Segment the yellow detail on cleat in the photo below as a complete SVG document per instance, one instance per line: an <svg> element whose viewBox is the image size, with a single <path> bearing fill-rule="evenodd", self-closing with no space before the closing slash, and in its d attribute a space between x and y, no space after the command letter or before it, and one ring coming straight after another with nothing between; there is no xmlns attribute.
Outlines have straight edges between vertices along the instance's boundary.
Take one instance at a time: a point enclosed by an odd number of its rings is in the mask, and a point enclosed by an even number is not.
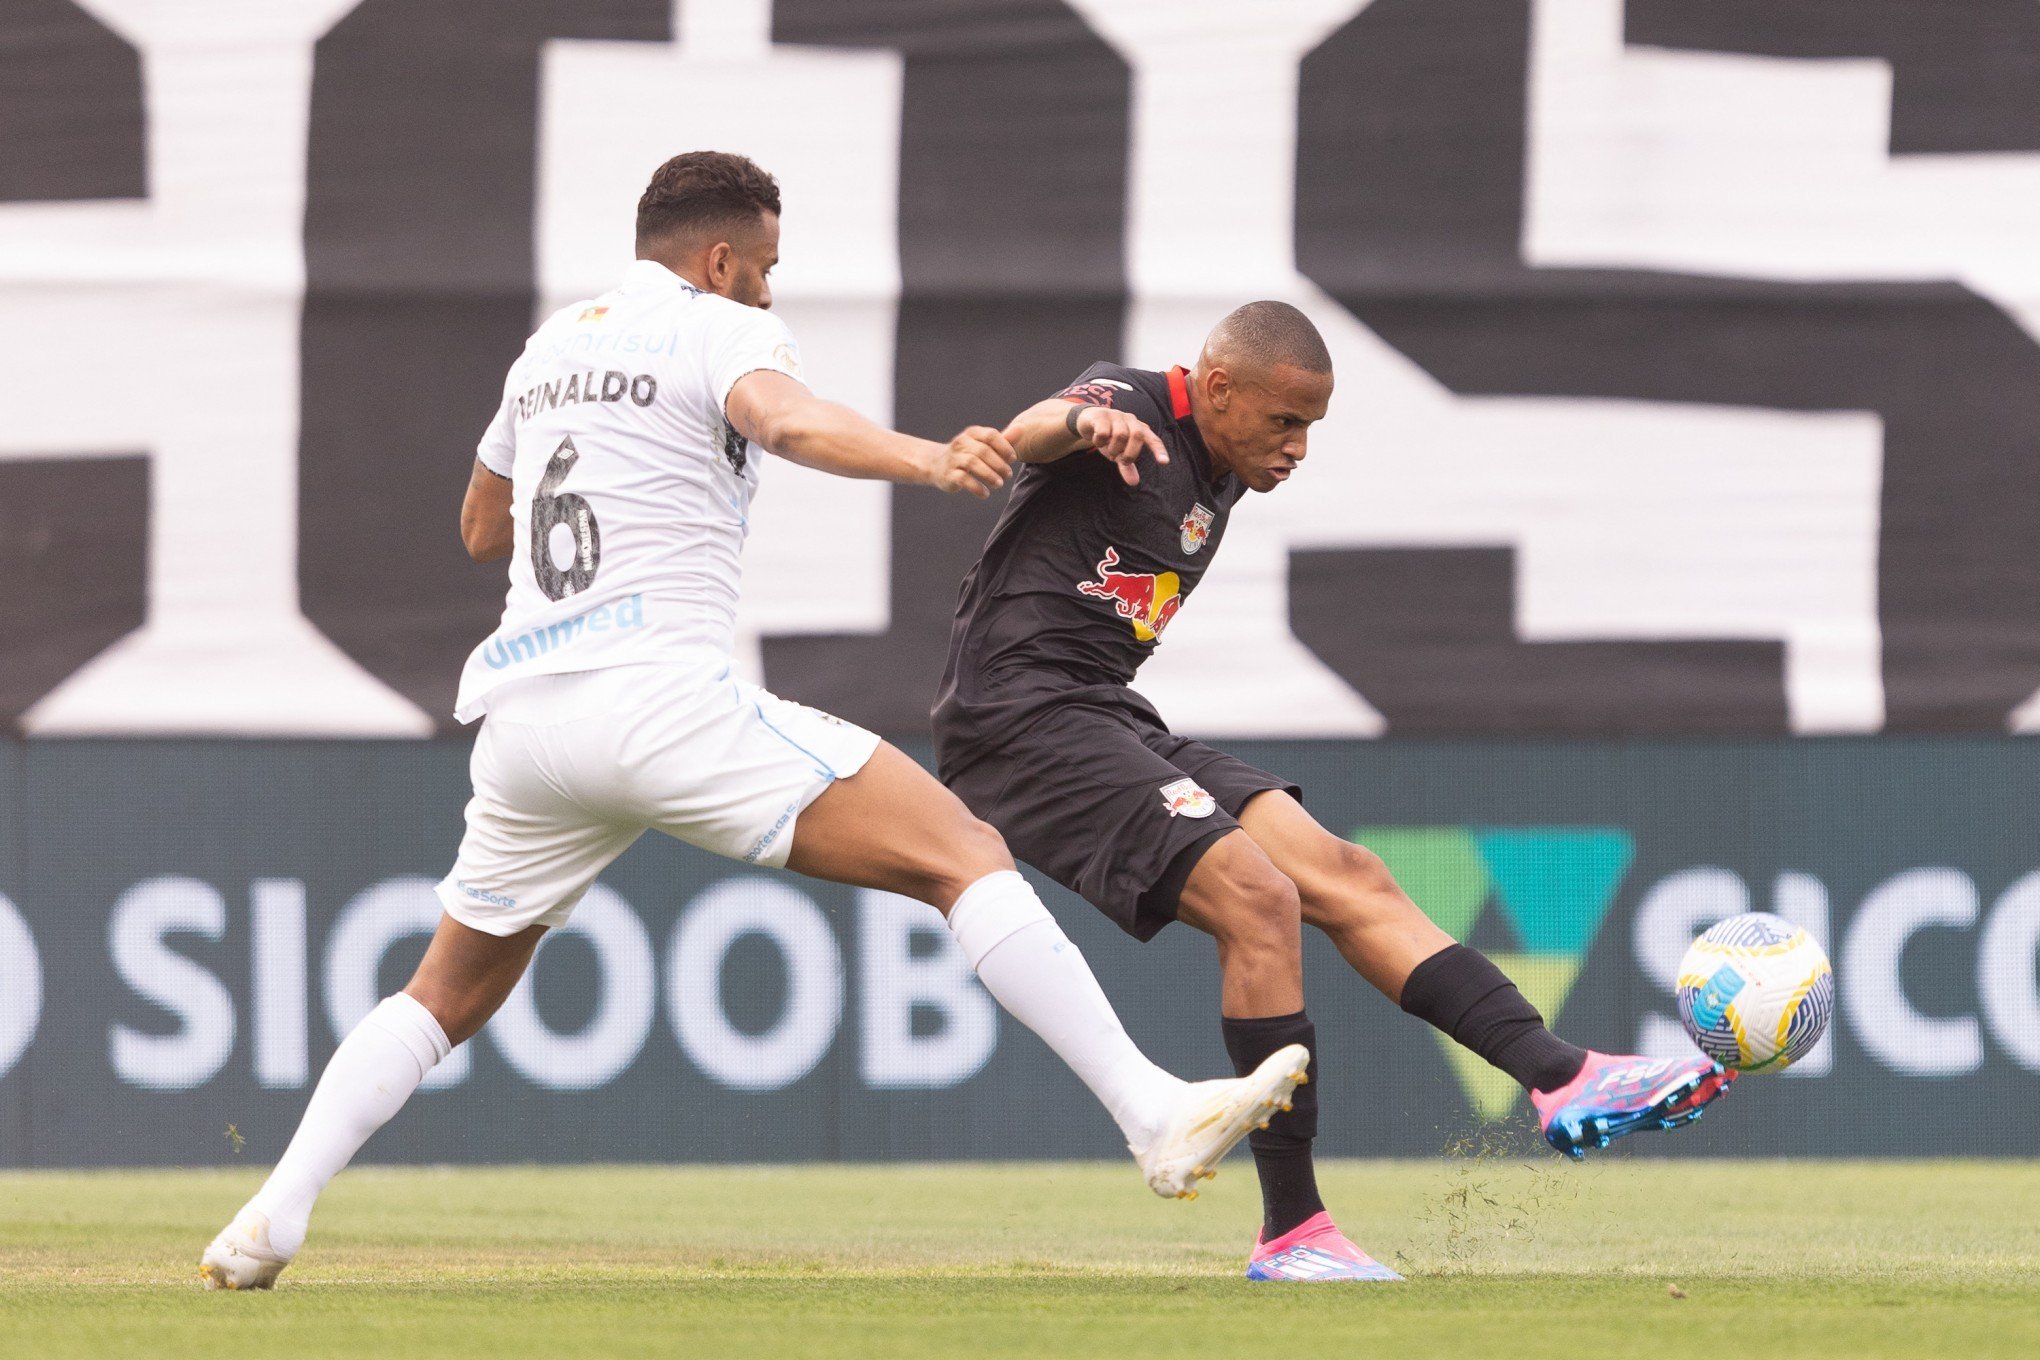
<svg viewBox="0 0 2040 1360"><path fill-rule="evenodd" d="M1307 1084L1309 1080L1307 1070L1300 1070L1292 1074L1297 1084Z"/></svg>
<svg viewBox="0 0 2040 1360"><path fill-rule="evenodd" d="M1280 1109L1284 1112L1293 1112L1293 1103L1285 1100L1280 1105Z"/></svg>
<svg viewBox="0 0 2040 1360"><path fill-rule="evenodd" d="M1258 1130L1266 1130L1270 1128L1270 1121L1265 1119L1258 1122L1256 1126Z"/></svg>

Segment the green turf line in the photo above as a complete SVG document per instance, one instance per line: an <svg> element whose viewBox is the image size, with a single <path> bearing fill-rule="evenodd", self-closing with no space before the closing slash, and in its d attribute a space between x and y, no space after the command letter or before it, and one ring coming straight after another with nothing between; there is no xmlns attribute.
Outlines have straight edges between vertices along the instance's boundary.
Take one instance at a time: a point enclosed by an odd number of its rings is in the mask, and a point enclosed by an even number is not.
<svg viewBox="0 0 2040 1360"><path fill-rule="evenodd" d="M1256 1219L1253 1175L1240 1159L1193 1205L1155 1200L1122 1165L355 1170L334 1183L303 1256L273 1296L207 1296L196 1287L197 1252L258 1179L257 1173L0 1173L0 1355L55 1360L174 1356L387 1357L773 1356L1068 1357L1363 1355L1537 1357L1656 1354L1645 1338L1679 1338L1666 1353L1872 1357L2040 1356L2040 1163L1701 1163L1622 1159L1578 1168L1549 1158L1476 1157L1428 1163L1332 1162L1321 1175L1328 1202L1352 1236L1411 1276L1406 1286L1264 1286L1238 1279Z"/></svg>

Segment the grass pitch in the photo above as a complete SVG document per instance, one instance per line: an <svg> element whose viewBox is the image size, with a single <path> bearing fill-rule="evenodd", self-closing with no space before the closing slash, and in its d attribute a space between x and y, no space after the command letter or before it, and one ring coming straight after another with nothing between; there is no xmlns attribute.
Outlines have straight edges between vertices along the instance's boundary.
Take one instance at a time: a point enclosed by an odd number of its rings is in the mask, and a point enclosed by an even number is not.
<svg viewBox="0 0 2040 1360"><path fill-rule="evenodd" d="M1083 1164L766 1169L622 1168L349 1171L326 1195L309 1247L275 1294L203 1294L195 1258L260 1177L209 1172L0 1175L0 1356L53 1360L191 1356L705 1357L1176 1356L1608 1357L1659 1354L2025 1357L2040 1355L2040 1163L1612 1163L1572 1167L1549 1159L1327 1164L1325 1194L1349 1234L1412 1277L1402 1286L1255 1286L1238 1278L1255 1224L1254 1176L1242 1155L1196 1204L1161 1203L1143 1190L1130 1166Z"/></svg>

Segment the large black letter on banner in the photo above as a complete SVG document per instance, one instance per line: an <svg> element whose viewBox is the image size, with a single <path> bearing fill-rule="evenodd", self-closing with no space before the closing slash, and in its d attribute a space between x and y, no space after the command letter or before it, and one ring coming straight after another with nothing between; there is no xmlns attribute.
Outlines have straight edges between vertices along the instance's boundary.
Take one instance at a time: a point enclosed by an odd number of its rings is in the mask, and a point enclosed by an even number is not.
<svg viewBox="0 0 2040 1360"><path fill-rule="evenodd" d="M0 202L141 198L146 196L145 119L139 54L126 41L69 0L12 0L0 29L0 165Z"/></svg>
<svg viewBox="0 0 2040 1360"><path fill-rule="evenodd" d="M504 374L533 327L536 289L533 239L539 54L548 38L670 39L669 0L367 0L317 44L308 158L299 572L305 614L356 660L446 724L463 656L494 624L502 593L502 567L476 567L463 554L455 527L476 444L501 397Z"/></svg>
<svg viewBox="0 0 2040 1360"><path fill-rule="evenodd" d="M1885 429L1880 586L1888 727L1999 731L2040 680L2040 347L1999 308L1961 284L1790 284L1627 270L1531 269L1521 261L1529 0L1377 0L1306 59L1301 76L1297 240L1300 267L1367 325L1457 393L1583 396L1880 413ZM1392 553L1314 554L1297 562L1298 597L1332 613L1294 612L1297 631L1404 731L1519 731L1527 714L1542 731L1777 730L1783 710L1778 653L1727 643L1594 645L1563 656L1503 633L1455 638L1454 690L1442 704L1432 669L1389 658L1424 646L1438 619L1496 568L1486 554L1431 553L1398 566ZM1927 7L1880 0L1631 0L1629 41L1813 56L1885 55L1895 66L1894 152L2040 149L2040 18L2024 0ZM1366 617L1366 647L1346 644L1360 621L1340 615L1338 601L1391 599Z"/></svg>
<svg viewBox="0 0 2040 1360"><path fill-rule="evenodd" d="M1063 385L1090 361L1120 354L1125 313L1124 214L1131 80L1123 60L1058 0L950 0L906 6L881 0L779 0L774 13L775 40L823 46L897 48L905 58L899 189L902 287L896 351L895 422L914 433L944 440L969 423L996 425ZM767 679L775 689L893 736L924 738L962 577L976 558L1002 503L897 487L892 494L890 627L885 634L766 639Z"/></svg>
<svg viewBox="0 0 2040 1360"><path fill-rule="evenodd" d="M104 649L144 623L149 522L149 459L137 456L0 461L0 578L18 586L0 594L0 634L9 640L0 651L0 723L12 724L32 705Z"/></svg>
<svg viewBox="0 0 2040 1360"><path fill-rule="evenodd" d="M142 624L145 611L150 467L145 456L0 460L0 578L15 585L0 597L0 699L0 725L12 727L27 709L114 641ZM131 45L69 0L14 0L0 36L0 202L136 199L147 196L146 129L139 55Z"/></svg>

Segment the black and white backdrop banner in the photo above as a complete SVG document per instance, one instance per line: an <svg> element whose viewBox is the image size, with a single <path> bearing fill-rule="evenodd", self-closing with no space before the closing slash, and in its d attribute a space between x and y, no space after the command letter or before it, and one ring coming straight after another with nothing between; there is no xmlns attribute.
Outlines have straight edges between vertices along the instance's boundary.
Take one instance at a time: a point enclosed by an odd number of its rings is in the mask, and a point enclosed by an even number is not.
<svg viewBox="0 0 2040 1360"><path fill-rule="evenodd" d="M2040 727L2040 4L1991 0L827 0L5 0L0 41L0 718L26 733L422 736L446 729L459 659L494 623L501 571L465 560L454 523L474 444L536 314L610 286L630 258L631 208L650 168L676 150L714 146L756 156L785 188L781 305L821 392L925 435L1004 418L1103 356L1155 367L1187 358L1217 315L1251 297L1288 298L1315 317L1335 353L1339 390L1299 482L1238 514L1220 564L1142 680L1178 727L1218 735L2007 732ZM744 663L778 690L897 734L921 733L959 580L997 507L827 478L779 463L769 469L747 564Z"/></svg>

